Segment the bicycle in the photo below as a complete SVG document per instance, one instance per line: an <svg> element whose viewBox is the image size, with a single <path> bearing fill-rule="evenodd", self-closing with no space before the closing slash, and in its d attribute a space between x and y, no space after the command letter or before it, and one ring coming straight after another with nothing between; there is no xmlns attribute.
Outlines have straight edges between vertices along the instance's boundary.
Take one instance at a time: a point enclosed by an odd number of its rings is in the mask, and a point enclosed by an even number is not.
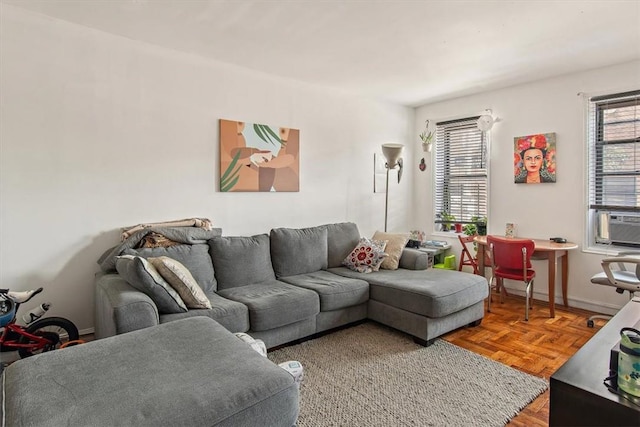
<svg viewBox="0 0 640 427"><path fill-rule="evenodd" d="M2 331L0 337L0 351L17 351L22 359L37 354L61 348L76 343L80 343L78 329L70 320L60 317L54 317L40 318L23 326L16 323L18 309L20 305L27 302L43 291L42 287L35 290L17 292L6 289L0 289L0 327ZM48 309L49 304L43 304L44 310ZM30 315L32 321L34 316Z"/></svg>

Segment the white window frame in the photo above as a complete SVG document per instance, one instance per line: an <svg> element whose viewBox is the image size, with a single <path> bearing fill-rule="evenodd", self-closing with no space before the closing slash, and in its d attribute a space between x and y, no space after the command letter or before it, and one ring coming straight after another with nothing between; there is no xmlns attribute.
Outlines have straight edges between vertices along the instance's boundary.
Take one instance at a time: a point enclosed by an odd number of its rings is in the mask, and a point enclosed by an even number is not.
<svg viewBox="0 0 640 427"><path fill-rule="evenodd" d="M638 105L640 101L640 89L626 92L599 95L586 98L587 183L586 224L586 250L601 253L611 249L618 250L640 250L640 243L635 245L612 242L608 218L612 215L621 215L640 218L640 173L637 166L635 171L630 168L622 168L618 171L603 172L606 164L624 165L625 161L607 162L602 156L603 150L618 146L622 149L627 160L631 156L635 165L640 164L640 111ZM634 99L637 107L635 117L627 116L617 121L604 118L603 111L627 104ZM627 132L624 137L607 136L608 131L605 126L613 128L622 124L635 131L630 139ZM626 186L619 185L622 180L633 181L635 176L636 185ZM607 177L613 181L608 192L605 186Z"/></svg>

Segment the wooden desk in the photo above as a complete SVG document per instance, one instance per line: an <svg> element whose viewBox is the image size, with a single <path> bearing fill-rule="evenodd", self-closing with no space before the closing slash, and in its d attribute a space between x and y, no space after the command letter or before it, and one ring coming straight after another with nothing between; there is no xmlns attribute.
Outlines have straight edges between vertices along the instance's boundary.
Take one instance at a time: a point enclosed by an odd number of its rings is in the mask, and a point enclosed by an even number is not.
<svg viewBox="0 0 640 427"><path fill-rule="evenodd" d="M634 403L609 391L602 382L609 374L610 350L620 341L620 329L640 324L640 298L636 297L629 302L590 339L582 348L550 377L550 402L549 423L550 427L559 426L640 426L640 398L629 397Z"/></svg>
<svg viewBox="0 0 640 427"><path fill-rule="evenodd" d="M555 282L558 258L561 260L562 276L562 292L564 307L568 306L567 290L569 265L568 262L568 251L577 248L577 244L569 242L565 243L556 243L549 240L536 239L532 239L535 244L535 250L532 259L543 260L548 260L548 287L550 316L555 318ZM486 236L476 236L474 240L478 245L478 262L480 275L484 272L484 265L485 253L488 249Z"/></svg>

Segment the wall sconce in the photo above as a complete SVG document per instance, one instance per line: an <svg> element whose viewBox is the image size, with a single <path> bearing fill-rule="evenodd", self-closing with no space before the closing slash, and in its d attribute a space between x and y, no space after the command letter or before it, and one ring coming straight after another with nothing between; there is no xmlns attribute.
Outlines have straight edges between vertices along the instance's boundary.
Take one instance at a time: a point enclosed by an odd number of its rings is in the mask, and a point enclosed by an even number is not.
<svg viewBox="0 0 640 427"><path fill-rule="evenodd" d="M385 166L386 170L385 213L385 218L384 231L387 232L388 206L389 182L389 171L398 167L398 183L400 183L403 169L403 160L400 156L402 153L404 145L395 143L390 143L386 144L382 144L382 151L386 161Z"/></svg>
<svg viewBox="0 0 640 427"><path fill-rule="evenodd" d="M485 132L491 130L494 124L500 120L499 118L494 118L492 114L492 109L487 109L484 114L480 116L476 123L477 127L480 131Z"/></svg>

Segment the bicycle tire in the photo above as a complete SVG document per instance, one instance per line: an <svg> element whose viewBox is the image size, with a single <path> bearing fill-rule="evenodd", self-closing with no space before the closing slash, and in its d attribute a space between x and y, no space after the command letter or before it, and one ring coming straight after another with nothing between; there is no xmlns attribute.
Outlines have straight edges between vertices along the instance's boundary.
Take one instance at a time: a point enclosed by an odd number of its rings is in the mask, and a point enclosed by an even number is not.
<svg viewBox="0 0 640 427"><path fill-rule="evenodd" d="M21 358L25 358L40 353L57 349L65 342L78 340L79 334L77 327L70 320L59 317L48 317L38 320L26 328L26 332L35 335L51 337L54 343L41 349L34 351L29 348L19 348L18 352ZM20 344L28 344L30 341L28 337L22 336L19 341Z"/></svg>

